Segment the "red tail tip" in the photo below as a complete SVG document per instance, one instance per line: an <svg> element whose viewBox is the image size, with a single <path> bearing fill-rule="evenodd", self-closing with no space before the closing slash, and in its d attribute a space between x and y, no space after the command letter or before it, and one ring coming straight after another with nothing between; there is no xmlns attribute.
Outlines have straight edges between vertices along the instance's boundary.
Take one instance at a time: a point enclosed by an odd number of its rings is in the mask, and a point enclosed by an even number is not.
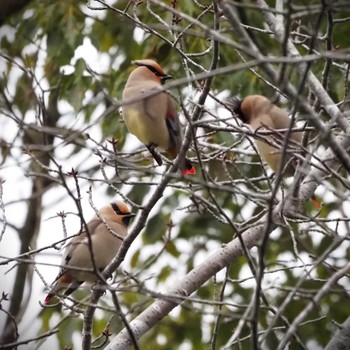
<svg viewBox="0 0 350 350"><path fill-rule="evenodd" d="M316 198L317 197L312 196L314 197L311 197L312 200L316 208L319 209L320 207L320 205Z"/></svg>
<svg viewBox="0 0 350 350"><path fill-rule="evenodd" d="M52 297L53 296L49 295L45 298L44 302L45 304L49 303L52 299Z"/></svg>
<svg viewBox="0 0 350 350"><path fill-rule="evenodd" d="M194 167L190 168L192 169L188 169L181 171L181 175L183 176L190 175L195 175L196 173L196 171Z"/></svg>

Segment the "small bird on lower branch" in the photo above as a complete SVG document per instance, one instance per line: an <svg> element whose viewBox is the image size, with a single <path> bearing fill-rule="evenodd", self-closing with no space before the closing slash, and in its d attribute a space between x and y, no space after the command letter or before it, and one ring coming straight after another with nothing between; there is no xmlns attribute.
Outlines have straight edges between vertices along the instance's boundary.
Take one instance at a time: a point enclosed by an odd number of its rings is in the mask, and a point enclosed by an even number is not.
<svg viewBox="0 0 350 350"><path fill-rule="evenodd" d="M45 299L45 303L49 303L56 294L63 289L66 289L63 295L68 296L73 292L84 282L95 282L99 280L98 276L94 271L94 265L98 271L102 272L117 254L123 242L128 233L127 229L130 219L136 215L130 212L127 206L121 200L106 206L99 210L99 215L95 215L87 224L87 229L71 240L66 247L65 253L62 258L61 269L58 275L52 284L52 288ZM105 221L104 223L101 218Z"/></svg>

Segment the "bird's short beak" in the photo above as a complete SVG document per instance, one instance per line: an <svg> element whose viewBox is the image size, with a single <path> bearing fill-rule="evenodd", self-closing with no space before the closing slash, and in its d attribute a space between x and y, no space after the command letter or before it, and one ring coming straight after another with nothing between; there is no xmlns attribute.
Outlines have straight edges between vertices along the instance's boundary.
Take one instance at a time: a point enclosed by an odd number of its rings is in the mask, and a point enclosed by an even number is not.
<svg viewBox="0 0 350 350"><path fill-rule="evenodd" d="M164 77L163 75L161 79L163 83L167 80L174 78L173 77L169 75L165 75Z"/></svg>
<svg viewBox="0 0 350 350"><path fill-rule="evenodd" d="M130 220L136 216L136 214L134 213L131 213L124 215L122 219L123 222L127 225L129 224Z"/></svg>

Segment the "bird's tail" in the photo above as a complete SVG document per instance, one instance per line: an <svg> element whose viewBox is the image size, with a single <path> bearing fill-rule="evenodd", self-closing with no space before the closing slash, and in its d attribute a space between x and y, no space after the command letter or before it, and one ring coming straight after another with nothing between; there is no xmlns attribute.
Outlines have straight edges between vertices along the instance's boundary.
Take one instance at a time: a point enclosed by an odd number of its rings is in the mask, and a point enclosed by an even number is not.
<svg viewBox="0 0 350 350"><path fill-rule="evenodd" d="M192 175L196 174L196 171L189 159L185 158L184 159L184 160L180 162L180 167L181 175L184 176L188 175Z"/></svg>
<svg viewBox="0 0 350 350"><path fill-rule="evenodd" d="M185 159L180 159L179 165L180 171L182 176L191 175L197 174L196 173L196 171L191 162L188 158L183 158ZM175 159L178 153L178 152L175 148L171 147L166 151L171 155L171 156L174 160Z"/></svg>
<svg viewBox="0 0 350 350"><path fill-rule="evenodd" d="M314 194L311 198L313 202L315 207L318 209L320 208L320 205L316 197L315 196Z"/></svg>
<svg viewBox="0 0 350 350"><path fill-rule="evenodd" d="M75 282L71 277L66 274L61 275L56 281L54 281L53 285L50 291L47 295L44 301L45 304L48 304L59 291L63 289L68 287L67 291L64 293L66 296L72 293L81 283ZM66 292L73 288L75 289L71 290L68 294L66 294Z"/></svg>

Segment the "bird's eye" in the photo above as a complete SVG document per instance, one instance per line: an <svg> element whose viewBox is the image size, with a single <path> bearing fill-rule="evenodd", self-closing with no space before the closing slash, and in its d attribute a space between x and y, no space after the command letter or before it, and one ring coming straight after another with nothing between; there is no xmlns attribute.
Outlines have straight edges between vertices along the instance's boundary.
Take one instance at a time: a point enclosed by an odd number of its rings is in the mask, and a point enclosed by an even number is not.
<svg viewBox="0 0 350 350"><path fill-rule="evenodd" d="M116 203L111 203L112 208L117 215L122 215L125 214L121 211Z"/></svg>
<svg viewBox="0 0 350 350"><path fill-rule="evenodd" d="M131 213L126 209L128 208L124 208L127 210L123 211L121 210L116 203L110 203L111 206L114 212L118 215L125 216L125 215L129 215Z"/></svg>

